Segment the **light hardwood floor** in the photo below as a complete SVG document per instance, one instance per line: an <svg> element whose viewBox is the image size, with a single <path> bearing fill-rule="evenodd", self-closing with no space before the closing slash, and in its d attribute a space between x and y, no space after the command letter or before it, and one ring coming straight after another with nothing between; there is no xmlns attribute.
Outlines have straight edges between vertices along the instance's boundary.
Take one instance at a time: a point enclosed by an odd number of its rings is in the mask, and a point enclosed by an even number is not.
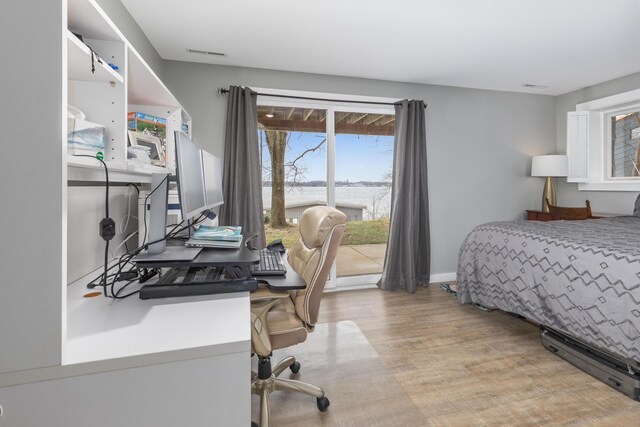
<svg viewBox="0 0 640 427"><path fill-rule="evenodd" d="M640 403L617 392L547 351L540 343L537 327L523 320L499 311L485 312L470 306L460 306L454 298L434 284L412 295L402 292L383 292L376 289L325 294L321 306L320 323L350 320L357 325L380 356L382 363L404 390L421 414L413 418L411 425L460 426L485 425L532 426L545 425L640 426ZM374 370L369 376L359 379L362 390L367 390L367 381L373 389L378 382ZM307 419L302 425L333 424ZM392 423L376 422L375 425L409 425ZM382 405L394 406L394 400L387 400ZM349 419L346 413L344 418L334 413L335 419ZM348 422L338 421L336 425L353 425ZM398 393L400 405L406 397ZM351 411L368 410L354 406ZM288 353L295 354L295 346Z"/></svg>

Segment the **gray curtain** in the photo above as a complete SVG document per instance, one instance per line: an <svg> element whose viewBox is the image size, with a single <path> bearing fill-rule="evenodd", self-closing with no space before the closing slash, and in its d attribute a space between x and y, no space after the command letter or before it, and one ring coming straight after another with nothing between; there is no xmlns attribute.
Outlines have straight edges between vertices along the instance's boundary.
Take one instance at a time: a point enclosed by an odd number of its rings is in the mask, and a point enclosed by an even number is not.
<svg viewBox="0 0 640 427"><path fill-rule="evenodd" d="M246 239L255 233L259 234L252 242L253 246L260 248L265 247L265 237L262 192L262 175L257 134L257 94L249 88L231 86L228 94L225 139L223 183L224 203L221 207L219 217L219 225L241 225Z"/></svg>
<svg viewBox="0 0 640 427"><path fill-rule="evenodd" d="M404 100L395 105L396 117L389 236L383 271L378 287L384 290L404 289L410 293L415 293L417 285L427 285L430 277L430 238L427 181L427 165L425 117L425 106L422 100Z"/></svg>

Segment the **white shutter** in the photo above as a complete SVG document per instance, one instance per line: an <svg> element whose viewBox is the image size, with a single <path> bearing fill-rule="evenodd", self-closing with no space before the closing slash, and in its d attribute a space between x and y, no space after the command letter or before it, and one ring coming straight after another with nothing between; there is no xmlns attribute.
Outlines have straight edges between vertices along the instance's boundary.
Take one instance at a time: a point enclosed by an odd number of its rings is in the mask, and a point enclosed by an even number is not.
<svg viewBox="0 0 640 427"><path fill-rule="evenodd" d="M585 111L578 112L567 112L567 145L566 149L568 158L568 175L567 182L587 182L589 177L588 172L589 152L588 148L589 136L589 112Z"/></svg>

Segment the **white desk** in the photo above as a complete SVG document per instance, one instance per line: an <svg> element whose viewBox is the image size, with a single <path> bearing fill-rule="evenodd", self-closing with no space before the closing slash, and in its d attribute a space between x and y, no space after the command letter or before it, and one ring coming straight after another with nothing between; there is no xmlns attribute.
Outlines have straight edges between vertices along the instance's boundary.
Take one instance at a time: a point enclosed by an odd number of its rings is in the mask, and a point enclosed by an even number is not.
<svg viewBox="0 0 640 427"><path fill-rule="evenodd" d="M135 295L123 300L114 300L103 297L82 298L89 291L81 281L68 287L67 310L67 340L63 345L63 364L59 366L0 375L0 399L5 411L0 426L22 426L61 425L70 427L90 425L96 427L153 425L157 426L250 425L250 304L248 292L197 297L141 300Z"/></svg>
<svg viewBox="0 0 640 427"><path fill-rule="evenodd" d="M172 352L181 352L178 358L188 358L191 350L199 350L196 356L203 355L202 351L211 356L250 350L250 305L248 292L205 296L142 300L135 295L122 300L115 300L101 296L86 298L82 296L90 291L82 284L74 284L68 288L67 342L63 357L63 365L67 365Z"/></svg>

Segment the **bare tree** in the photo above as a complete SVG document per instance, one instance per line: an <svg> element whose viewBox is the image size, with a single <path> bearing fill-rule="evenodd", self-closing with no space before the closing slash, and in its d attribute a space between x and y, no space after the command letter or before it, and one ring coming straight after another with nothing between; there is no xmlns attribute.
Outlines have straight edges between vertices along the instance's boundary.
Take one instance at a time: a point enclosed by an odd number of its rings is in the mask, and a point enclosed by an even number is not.
<svg viewBox="0 0 640 427"><path fill-rule="evenodd" d="M262 129L259 136L261 143L263 140L269 152L270 158L270 165L263 165L263 173L270 178L272 187L271 200L271 217L270 222L272 227L277 228L283 228L288 226L285 214L285 185L289 183L296 185L304 180L304 176L307 171L306 165L302 161L305 156L317 150L326 142L326 138L313 147L305 150L294 159L285 163L285 156L290 140L291 134L286 131L278 130Z"/></svg>
<svg viewBox="0 0 640 427"><path fill-rule="evenodd" d="M285 166L287 182L289 182L295 185L299 184L304 178L304 176L307 171L306 165L299 163L303 160L304 156L317 150L327 141L325 137L320 143L315 146L304 151L294 159L288 162L283 166ZM284 203L284 199L282 202Z"/></svg>
<svg viewBox="0 0 640 427"><path fill-rule="evenodd" d="M376 219L385 217L389 215L389 208L387 203L383 203L383 200L388 196L391 191L392 172L388 170L388 172L384 174L383 178L386 183L381 190L371 196L369 205L366 209L370 219Z"/></svg>
<svg viewBox="0 0 640 427"><path fill-rule="evenodd" d="M271 216L270 222L272 227L277 228L283 228L288 226L285 215L284 200L285 174L285 156L286 148L289 137L289 133L285 131L263 129L265 142L269 151L271 163L271 167L270 171L272 187Z"/></svg>

